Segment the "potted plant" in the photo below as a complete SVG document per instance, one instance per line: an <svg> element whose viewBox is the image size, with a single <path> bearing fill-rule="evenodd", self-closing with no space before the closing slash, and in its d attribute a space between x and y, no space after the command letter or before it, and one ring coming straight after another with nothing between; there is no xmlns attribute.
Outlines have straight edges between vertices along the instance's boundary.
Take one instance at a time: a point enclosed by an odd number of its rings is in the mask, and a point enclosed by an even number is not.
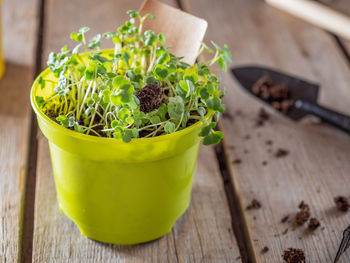
<svg viewBox="0 0 350 263"><path fill-rule="evenodd" d="M134 244L155 239L168 233L177 219L183 214L189 205L192 184L201 136L205 145L219 143L224 133L214 130L216 123L211 120L214 114L217 120L226 107L220 102L225 93L221 91L218 78L210 72L210 67L217 62L222 70L226 70L226 62L230 62L230 54L226 46L221 48L215 44L216 52L211 61L188 65L170 53L165 44L165 37L150 30L143 32L142 28L145 18L155 19L150 13L141 17L137 11L128 11L130 19L116 31L98 35L87 41L86 34L89 29L85 27L71 34L71 38L79 43L71 50L64 46L59 53L50 53L48 61L49 68L43 71L34 82L31 92L31 104L37 116L39 127L49 142L59 206L62 212L75 222L83 234L92 239L115 244ZM99 50L102 37L114 41L114 50ZM199 52L211 51L204 43ZM79 53L79 48L84 48L86 53Z"/></svg>

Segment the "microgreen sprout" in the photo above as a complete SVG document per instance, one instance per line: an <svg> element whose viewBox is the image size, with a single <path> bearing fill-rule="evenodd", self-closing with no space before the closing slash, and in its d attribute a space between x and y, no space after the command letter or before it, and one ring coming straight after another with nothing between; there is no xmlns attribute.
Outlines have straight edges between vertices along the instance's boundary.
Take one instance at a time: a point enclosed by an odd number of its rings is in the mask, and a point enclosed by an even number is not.
<svg viewBox="0 0 350 263"><path fill-rule="evenodd" d="M99 34L90 39L85 36L90 28L84 27L70 35L71 39L77 42L76 46L69 50L66 45L57 53L51 52L48 59L48 65L56 80L52 96L45 98L36 96L36 103L48 116L64 127L84 134L119 139L129 143L133 138L145 138L174 133L187 127L199 121L203 121L203 127L199 135L204 137L203 144L207 145L219 143L223 137L223 133L215 130L216 123L207 118L216 115L216 122L226 106L221 101L224 95L224 91L220 89L220 81L211 71L212 66L217 63L221 70L226 70L226 63L231 63L231 55L226 45L222 48L212 41L215 52L203 43L198 55L205 51L215 54L211 60L190 65L170 53L163 34L156 34L151 30L143 31L143 24L146 18L154 19L154 15L148 14L142 16L136 11L127 11L131 18L114 32ZM114 47L112 51L100 51L102 38L112 40ZM37 81L42 90L53 80L45 80L40 76ZM83 47L87 53L78 52Z"/></svg>

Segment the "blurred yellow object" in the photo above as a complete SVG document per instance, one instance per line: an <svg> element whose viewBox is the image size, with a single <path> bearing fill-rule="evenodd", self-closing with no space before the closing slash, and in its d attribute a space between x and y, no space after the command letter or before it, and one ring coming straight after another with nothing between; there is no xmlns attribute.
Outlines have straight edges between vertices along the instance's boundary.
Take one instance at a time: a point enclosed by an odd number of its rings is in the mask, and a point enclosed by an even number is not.
<svg viewBox="0 0 350 263"><path fill-rule="evenodd" d="M1 10L1 4L2 0L0 0L0 79L1 79L4 73L5 69L5 64L3 59L2 44L2 26L1 22L2 18L1 13L2 15Z"/></svg>

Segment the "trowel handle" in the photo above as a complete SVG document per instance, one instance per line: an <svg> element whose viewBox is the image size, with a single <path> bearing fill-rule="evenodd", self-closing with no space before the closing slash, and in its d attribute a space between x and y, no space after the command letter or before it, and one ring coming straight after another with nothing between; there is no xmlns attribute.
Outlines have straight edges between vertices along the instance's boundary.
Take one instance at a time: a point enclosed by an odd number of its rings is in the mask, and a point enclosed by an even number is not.
<svg viewBox="0 0 350 263"><path fill-rule="evenodd" d="M350 134L350 116L345 115L325 107L321 106L317 104L301 100L297 100L295 103L295 107L303 110L308 113L316 116L328 123L337 127Z"/></svg>

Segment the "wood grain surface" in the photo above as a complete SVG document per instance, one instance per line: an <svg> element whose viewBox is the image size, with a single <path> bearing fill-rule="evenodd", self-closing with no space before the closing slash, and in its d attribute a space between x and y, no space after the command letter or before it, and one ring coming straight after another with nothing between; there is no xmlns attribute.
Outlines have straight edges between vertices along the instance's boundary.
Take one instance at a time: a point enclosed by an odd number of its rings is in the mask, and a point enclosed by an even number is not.
<svg viewBox="0 0 350 263"><path fill-rule="evenodd" d="M31 0L23 2L16 0L6 0L1 3L2 27L2 40L3 52L6 63L6 73L0 81L0 143L0 200L1 205L0 212L0 262L16 262L20 259L21 239L24 207L24 202L26 178L26 170L28 149L30 108L29 101L29 91L32 79L33 51L36 39L37 13L36 15L37 0Z"/></svg>
<svg viewBox="0 0 350 263"><path fill-rule="evenodd" d="M17 262L19 251L21 235L21 221L23 209L22 205L24 196L25 182L25 171L27 151L29 120L29 101L28 97L30 84L31 82L32 72L29 67L6 63L6 73L0 81L0 146L0 198L1 202L0 215L0 262Z"/></svg>
<svg viewBox="0 0 350 263"><path fill-rule="evenodd" d="M78 228L64 215L60 212L57 205L55 189L48 147L46 139L40 133L37 173L33 253L33 262L240 262L239 252L232 229L231 219L213 147L201 148L197 170L194 181L191 206L184 216L178 221L170 234L158 240L145 244L134 246L117 246L104 244L90 240L80 234ZM68 41L69 33L85 25L89 26L94 33L110 31L114 29L127 18L125 11L129 9L138 9L142 1L104 1L97 7L95 1L64 1L65 3L49 0L47 4L47 15L44 53L48 54L52 50L56 50ZM81 16L72 15L78 12L85 14Z"/></svg>
<svg viewBox="0 0 350 263"><path fill-rule="evenodd" d="M222 128L225 133L225 147L230 161L232 177L237 191L241 193L241 206L245 207L255 198L263 204L261 209L244 211L255 252L251 257L253 262L282 262L281 255L285 249L292 247L304 249L308 262L332 262L341 238L342 232L350 223L350 214L336 211L333 198L338 195L350 196L350 137L334 128L318 123L310 117L296 124L269 109L270 119L263 127L256 127L256 120L259 109L263 105L242 91L238 83L227 73L222 75L222 84L227 90L226 100L227 108L226 118L222 119ZM320 102L350 115L349 101L350 97L350 71L346 60L333 37L321 30L267 6L263 1L253 0L222 0L218 1L204 0L182 0L182 4L187 10L208 20L207 40L212 39L220 44L228 44L232 53L234 66L253 63L271 66L280 70L292 73L321 84ZM320 219L321 227L312 233L306 226L296 227L292 222L302 199L311 206L311 215ZM291 153L283 158L276 158L274 154L278 148L285 148ZM350 253L346 253L341 262L350 262ZM281 219L288 214L291 222L281 223ZM269 251L263 255L260 250L265 246L269 246ZM232 162L238 159L242 159L240 165ZM267 145L266 140L272 140L273 145ZM261 164L266 161L266 165Z"/></svg>
<svg viewBox="0 0 350 263"><path fill-rule="evenodd" d="M29 66L33 66L34 58L34 51L36 42L37 32L38 0L4 0L1 4L2 13L1 14L3 49L5 60L12 63L25 65Z"/></svg>

